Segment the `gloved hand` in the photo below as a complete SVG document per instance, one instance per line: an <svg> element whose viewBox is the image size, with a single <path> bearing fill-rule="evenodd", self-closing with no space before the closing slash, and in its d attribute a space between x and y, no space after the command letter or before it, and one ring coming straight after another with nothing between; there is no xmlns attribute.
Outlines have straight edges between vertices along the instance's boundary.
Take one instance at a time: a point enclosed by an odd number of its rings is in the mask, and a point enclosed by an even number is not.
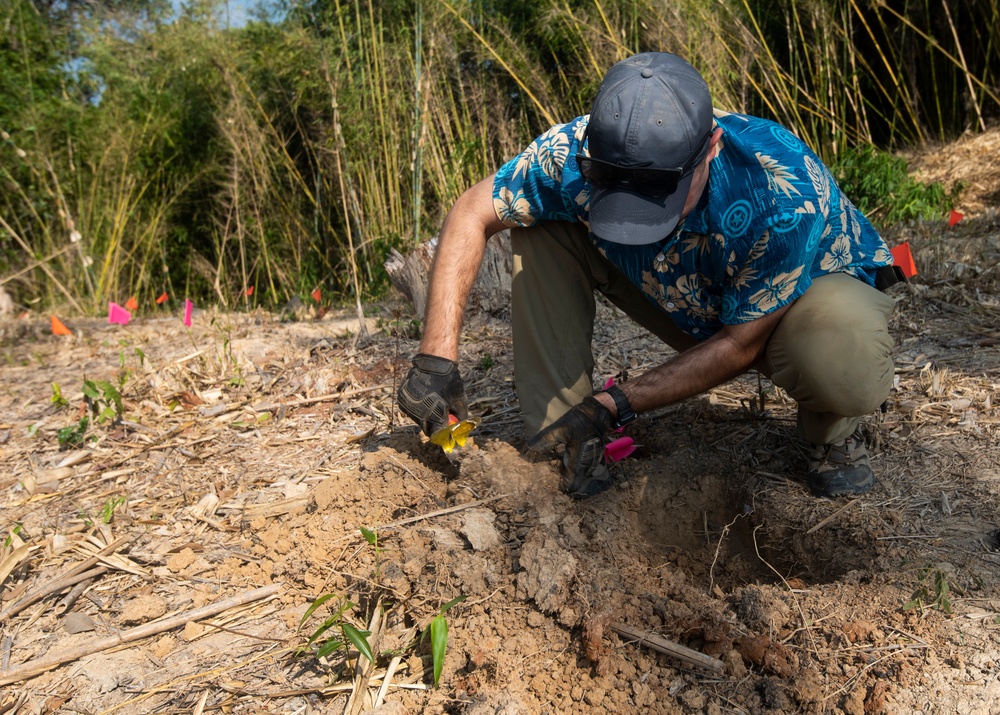
<svg viewBox="0 0 1000 715"><path fill-rule="evenodd" d="M611 487L611 476L604 460L604 437L613 420L609 410L592 397L588 397L552 424L530 439L527 444L528 449L537 452L554 452L562 458L561 472L563 481L562 489L573 498L585 498L599 493Z"/></svg>
<svg viewBox="0 0 1000 715"><path fill-rule="evenodd" d="M428 437L448 425L448 414L454 414L460 421L469 418L463 382L456 363L443 357L420 353L412 359L413 366L396 394L400 409L418 424Z"/></svg>

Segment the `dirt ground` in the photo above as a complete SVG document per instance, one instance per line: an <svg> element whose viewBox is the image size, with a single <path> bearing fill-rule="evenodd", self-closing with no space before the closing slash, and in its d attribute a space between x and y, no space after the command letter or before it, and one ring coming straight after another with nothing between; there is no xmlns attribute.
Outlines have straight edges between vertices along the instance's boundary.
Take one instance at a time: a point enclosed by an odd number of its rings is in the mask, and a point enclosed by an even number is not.
<svg viewBox="0 0 1000 715"><path fill-rule="evenodd" d="M616 487L588 501L572 501L558 491L555 463L526 459L513 387L509 324L478 316L467 329L461 352L473 412L483 418L471 444L447 456L393 410L392 391L416 346L411 315L397 305L371 306L368 339L357 338L358 322L342 312L282 321L270 314L224 315L197 311L189 331L174 314L141 315L127 327L67 319L73 337L54 337L42 315L3 324L0 403L0 504L5 541L0 550L0 713L467 713L471 715L537 713L1000 713L1000 239L998 131L968 139L919 158L922 173L968 185L959 224L923 223L895 229L889 243L911 242L921 276L894 290L897 384L885 412L868 420L878 487L860 500L816 500L796 478L806 462L794 435L794 405L768 382L751 374L696 399L649 414L626 428L642 449L615 467ZM603 305L595 345L599 378L639 374L671 353ZM114 408L113 389L121 388L123 418L71 432L85 414L84 379L100 408ZM660 653L624 632L628 627L702 653L703 667ZM439 687L434 688L431 624L443 609L448 631ZM375 663L358 654L353 627L366 632ZM69 405L55 404L53 382Z"/></svg>

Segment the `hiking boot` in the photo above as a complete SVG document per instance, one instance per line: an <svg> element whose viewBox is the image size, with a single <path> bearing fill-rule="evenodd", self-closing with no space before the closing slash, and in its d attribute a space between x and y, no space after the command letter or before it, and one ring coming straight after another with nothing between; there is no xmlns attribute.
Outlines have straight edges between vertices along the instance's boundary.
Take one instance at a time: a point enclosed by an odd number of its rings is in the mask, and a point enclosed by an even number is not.
<svg viewBox="0 0 1000 715"><path fill-rule="evenodd" d="M864 438L859 427L855 432L845 439L835 443L826 445L812 445L808 457L809 470L807 476L807 483L814 495L824 497L833 497L861 495L870 491L876 482L867 453Z"/></svg>

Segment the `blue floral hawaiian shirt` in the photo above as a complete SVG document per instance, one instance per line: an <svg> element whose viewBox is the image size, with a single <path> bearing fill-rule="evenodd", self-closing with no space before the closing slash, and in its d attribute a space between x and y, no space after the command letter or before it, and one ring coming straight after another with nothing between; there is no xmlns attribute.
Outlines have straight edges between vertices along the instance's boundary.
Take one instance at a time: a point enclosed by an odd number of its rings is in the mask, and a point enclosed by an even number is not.
<svg viewBox="0 0 1000 715"><path fill-rule="evenodd" d="M841 191L827 168L807 146L787 129L765 119L715 110L715 124L724 130L719 153L710 163L708 186L698 205L675 232L658 243L635 246L616 244L590 234L594 245L677 324L679 328L697 339L706 339L727 324L745 323L763 316L802 296L816 276L843 271L873 286L875 269L893 263L888 248L871 224ZM504 225L523 228L544 221L577 221L589 224L589 186L579 173L576 154L590 155L584 137L589 117L585 116L553 127L498 171L493 186L494 209Z"/></svg>

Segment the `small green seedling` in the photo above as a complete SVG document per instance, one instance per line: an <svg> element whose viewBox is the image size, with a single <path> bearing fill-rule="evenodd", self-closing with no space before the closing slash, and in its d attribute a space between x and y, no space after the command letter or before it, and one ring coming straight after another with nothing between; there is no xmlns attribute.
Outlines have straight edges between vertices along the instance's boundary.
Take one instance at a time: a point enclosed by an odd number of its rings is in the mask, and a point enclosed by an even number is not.
<svg viewBox="0 0 1000 715"><path fill-rule="evenodd" d="M359 630L345 619L345 614L356 606L348 600L341 599L336 608L316 629L305 643L296 651L296 655L302 655L310 651L318 659L325 658L342 648L346 649L349 645L353 645L361 655L374 664L375 658L367 639L371 632ZM334 594L326 594L316 599L308 608L300 621L297 632L301 632L303 626L318 609L334 597ZM327 631L339 631L340 639L335 635L326 637Z"/></svg>
<svg viewBox="0 0 1000 715"><path fill-rule="evenodd" d="M14 542L15 536L22 538L24 534L23 524L20 522L16 522L13 528L11 529L9 534L3 542L3 548L5 549L11 547Z"/></svg>
<svg viewBox="0 0 1000 715"><path fill-rule="evenodd" d="M99 515L101 523L110 524L114 517L115 512L120 506L126 502L126 496L120 496L113 499L107 499Z"/></svg>
<svg viewBox="0 0 1000 715"><path fill-rule="evenodd" d="M488 354L481 357L479 365L483 371L488 371L493 367L495 363L493 357Z"/></svg>
<svg viewBox="0 0 1000 715"><path fill-rule="evenodd" d="M375 564L373 577L375 582L378 583L381 581L380 558L382 551L378 543L379 538L377 529L369 529L363 526L359 528L363 537L374 549Z"/></svg>
<svg viewBox="0 0 1000 715"><path fill-rule="evenodd" d="M61 409L71 406L70 403L63 397L60 385L54 381L52 384L52 395L50 401L52 404Z"/></svg>
<svg viewBox="0 0 1000 715"><path fill-rule="evenodd" d="M101 424L110 419L114 423L121 420L124 412L122 395L119 388L106 381L84 380L83 391L86 401L96 421Z"/></svg>
<svg viewBox="0 0 1000 715"><path fill-rule="evenodd" d="M918 586L908 601L902 607L902 611L919 610L921 615L925 609L933 609L938 610L948 615L952 614L950 595L951 588L947 579L947 575L939 569L926 568L921 571Z"/></svg>
<svg viewBox="0 0 1000 715"><path fill-rule="evenodd" d="M460 596L443 605L440 609L438 614L431 622L429 629L424 632L425 637L429 632L431 643L431 648L433 668L433 686L437 689L446 653L448 633L448 624L444 614L451 608L465 600L467 596Z"/></svg>
<svg viewBox="0 0 1000 715"><path fill-rule="evenodd" d="M76 424L68 426L60 429L57 433L57 438L61 449L68 449L78 447L83 445L86 432L89 426L89 418L85 416Z"/></svg>

